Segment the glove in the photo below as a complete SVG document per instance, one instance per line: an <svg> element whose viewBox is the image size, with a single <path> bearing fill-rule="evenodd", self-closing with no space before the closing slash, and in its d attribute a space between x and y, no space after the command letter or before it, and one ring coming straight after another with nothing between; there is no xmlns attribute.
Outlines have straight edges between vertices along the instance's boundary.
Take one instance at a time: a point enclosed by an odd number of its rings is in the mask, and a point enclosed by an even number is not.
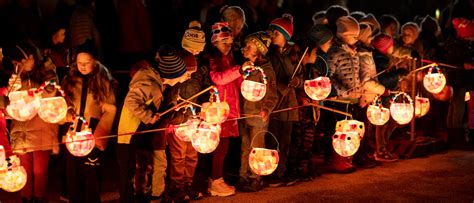
<svg viewBox="0 0 474 203"><path fill-rule="evenodd" d="M288 85L288 87L293 88L300 86L301 82L302 84L302 79L301 79L297 77L296 77L292 79L291 79Z"/></svg>

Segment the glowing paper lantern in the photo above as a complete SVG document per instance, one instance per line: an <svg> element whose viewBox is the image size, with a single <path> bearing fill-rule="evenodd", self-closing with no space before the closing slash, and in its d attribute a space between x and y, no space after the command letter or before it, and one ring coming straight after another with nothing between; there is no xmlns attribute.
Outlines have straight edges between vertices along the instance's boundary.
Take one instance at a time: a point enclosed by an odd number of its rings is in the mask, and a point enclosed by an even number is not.
<svg viewBox="0 0 474 203"><path fill-rule="evenodd" d="M264 72L262 68L253 66L250 68L246 69L246 71L244 75L244 80L241 85L241 92L243 96L246 100L254 102L262 100L266 93L267 77ZM245 80L250 74L250 73L255 70L261 71L263 83L249 80Z"/></svg>
<svg viewBox="0 0 474 203"><path fill-rule="evenodd" d="M9 192L16 192L20 190L26 185L27 179L27 175L26 171L23 166L20 165L20 161L18 157L14 156L10 156L10 165L7 170L0 171L0 187L6 191Z"/></svg>
<svg viewBox="0 0 474 203"><path fill-rule="evenodd" d="M57 123L61 121L66 117L67 111L67 104L64 98L65 95L64 92L59 85L58 85L53 81L51 82L47 82L39 88L42 90L48 85L52 85L56 88L58 89L62 96L43 98L40 101L40 106L38 111L38 115L45 121L51 123Z"/></svg>
<svg viewBox="0 0 474 203"><path fill-rule="evenodd" d="M90 129L86 120L82 117L78 117L74 120L76 121L75 125L77 128L77 123L80 118L83 122L84 127L83 128L80 132L76 132L76 131L75 127L71 127L67 133L66 138L66 146L68 150L71 154L75 156L82 157L87 155L92 151L95 146L95 139Z"/></svg>
<svg viewBox="0 0 474 203"><path fill-rule="evenodd" d="M344 157L348 157L354 155L357 151L360 145L359 133L355 132L342 132L336 131L334 135L333 134L332 142L334 150L340 155Z"/></svg>
<svg viewBox="0 0 474 203"><path fill-rule="evenodd" d="M336 123L336 132L344 132L342 133L350 132L354 132L358 134L358 137L355 138L361 139L363 138L365 131L365 127L364 123L356 120L341 120Z"/></svg>
<svg viewBox="0 0 474 203"><path fill-rule="evenodd" d="M21 78L16 74L12 74L10 78L9 77L9 82L10 86L7 88L12 89L9 91L16 91L20 89L21 89L22 85L21 82Z"/></svg>
<svg viewBox="0 0 474 203"><path fill-rule="evenodd" d="M413 105L413 100L406 93L402 92L399 92L393 99L390 108L390 112L393 119L398 123L402 125L407 124L413 119L414 108ZM405 103L403 99L402 103L397 103L396 100L399 96L404 96L409 102L410 103Z"/></svg>
<svg viewBox="0 0 474 203"><path fill-rule="evenodd" d="M195 150L200 153L210 153L214 151L216 149L218 145L220 140L220 136L221 128L220 124L212 124L208 123L205 121L201 121L196 132L197 133L192 134L190 138L191 138L192 145Z"/></svg>
<svg viewBox="0 0 474 203"><path fill-rule="evenodd" d="M305 92L311 99L316 100L321 100L326 99L329 95L331 91L331 83L329 78L327 77L318 77L318 78L311 80L305 80L304 84L304 88Z"/></svg>
<svg viewBox="0 0 474 203"><path fill-rule="evenodd" d="M218 124L224 122L227 118L230 112L230 108L227 102L221 102L219 97L219 93L216 88L215 90L214 88L214 94L211 94L210 102L203 103L201 109L200 117L210 124ZM215 94L216 100L214 103L213 98Z"/></svg>
<svg viewBox="0 0 474 203"><path fill-rule="evenodd" d="M30 120L35 117L38 111L40 104L40 97L36 89L32 89L28 90L18 91L11 92L8 96L10 100L10 104L7 106L6 110L9 116L16 120L21 121L25 121Z"/></svg>
<svg viewBox="0 0 474 203"><path fill-rule="evenodd" d="M420 97L416 96L415 99L415 116L418 118L423 116L427 114L430 108L430 102L428 98Z"/></svg>
<svg viewBox="0 0 474 203"><path fill-rule="evenodd" d="M279 145L277 140L274 136L274 135L270 133L277 142L278 146L277 145L277 150L262 148L257 147L253 147L253 140L257 135L252 139L251 145L252 149L250 153L249 154L249 165L252 171L256 174L261 176L263 175L267 175L271 174L277 169L279 161L279 155L278 151Z"/></svg>
<svg viewBox="0 0 474 203"><path fill-rule="evenodd" d="M445 86L446 84L446 79L443 73L442 74L438 67L436 67L436 71L437 69L438 73L432 73L433 67L430 67L429 71L428 72L423 79L423 84L426 90L430 92L435 94L441 92Z"/></svg>
<svg viewBox="0 0 474 203"><path fill-rule="evenodd" d="M389 121L390 117L390 111L389 109L382 106L380 97L376 97L371 105L368 106L367 111L367 117L370 122L374 125L383 125Z"/></svg>
<svg viewBox="0 0 474 203"><path fill-rule="evenodd" d="M178 139L182 141L187 142L191 141L190 137L194 134L197 133L198 128L201 121L196 115L195 110L191 108L192 114L193 114L192 118L188 119L185 123L179 125L175 125L173 129L174 130L174 134Z"/></svg>

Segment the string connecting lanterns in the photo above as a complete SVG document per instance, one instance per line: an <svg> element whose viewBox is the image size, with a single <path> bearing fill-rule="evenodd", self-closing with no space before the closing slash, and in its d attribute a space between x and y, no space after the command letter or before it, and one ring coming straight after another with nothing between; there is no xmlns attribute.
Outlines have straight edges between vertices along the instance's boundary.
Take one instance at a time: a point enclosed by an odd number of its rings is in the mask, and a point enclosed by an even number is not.
<svg viewBox="0 0 474 203"><path fill-rule="evenodd" d="M71 126L66 136L66 147L71 154L78 157L82 157L87 155L92 151L95 146L95 138L91 131L85 118L78 116L74 118L74 122L73 126ZM77 132L76 131L77 126L79 122L80 119L83 123L83 125L84 125L81 131Z"/></svg>
<svg viewBox="0 0 474 203"><path fill-rule="evenodd" d="M254 147L253 144L255 137L263 133L266 133L266 131L261 131L255 136L253 138L250 145L252 148L251 152L249 154L249 165L252 171L256 174L261 176L265 175L269 175L271 174L277 169L279 161L279 145L278 141L275 137L271 132L267 132L274 138L277 143L277 150L258 147Z"/></svg>
<svg viewBox="0 0 474 203"><path fill-rule="evenodd" d="M409 95L404 92L401 92L396 95L395 95L391 101L390 112L392 117L395 121L401 125L403 125L407 124L412 120L414 116L414 112L413 101ZM401 102L397 102L397 98L401 97L400 98L404 97L406 99L401 99ZM408 103L404 102L408 100Z"/></svg>
<svg viewBox="0 0 474 203"><path fill-rule="evenodd" d="M257 66L247 66L245 72L243 76L244 80L241 85L241 92L243 96L246 100L254 102L259 101L263 99L266 93L267 86L267 77L262 68ZM255 81L247 80L247 77L254 71L258 71L261 73L263 82L264 83Z"/></svg>

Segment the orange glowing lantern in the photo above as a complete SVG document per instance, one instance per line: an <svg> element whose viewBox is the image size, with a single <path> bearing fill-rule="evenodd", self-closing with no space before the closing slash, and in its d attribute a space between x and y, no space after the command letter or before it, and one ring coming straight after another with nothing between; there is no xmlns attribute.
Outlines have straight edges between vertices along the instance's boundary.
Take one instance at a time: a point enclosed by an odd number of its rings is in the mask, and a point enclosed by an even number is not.
<svg viewBox="0 0 474 203"><path fill-rule="evenodd" d="M262 68L254 66L251 66L246 69L244 76L243 75L244 80L241 85L241 92L243 96L246 100L254 102L262 100L266 93L267 77L264 72ZM255 70L261 71L263 83L249 80L245 80L250 74L250 73Z"/></svg>
<svg viewBox="0 0 474 203"><path fill-rule="evenodd" d="M190 107L193 115L193 116L184 123L183 123L179 125L175 125L173 128L175 136L180 140L185 142L189 142L191 141L190 137L197 132L199 124L200 124L201 120L197 117L194 109L189 104L189 109Z"/></svg>
<svg viewBox="0 0 474 203"><path fill-rule="evenodd" d="M51 123L57 123L61 121L66 117L67 111L67 104L64 98L65 94L64 92L59 85L58 85L53 81L49 82L44 82L46 83L39 88L43 91L46 86L51 85L58 89L62 96L43 98L40 101L40 106L38 111L38 115L45 121Z"/></svg>
<svg viewBox="0 0 474 203"><path fill-rule="evenodd" d="M190 138L191 138L192 145L195 150L200 153L210 153L214 151L216 149L218 145L220 140L220 136L221 128L220 124L210 124L205 121L201 121L196 132L197 133L192 134Z"/></svg>
<svg viewBox="0 0 474 203"><path fill-rule="evenodd" d="M340 155L344 157L348 157L354 155L357 151L360 145L359 133L355 132L344 132L336 131L334 135L333 134L332 142L334 150Z"/></svg>
<svg viewBox="0 0 474 203"><path fill-rule="evenodd" d="M203 103L201 109L200 117L210 124L219 124L225 121L227 118L230 112L230 108L227 102L221 102L220 100L219 93L216 88L215 90L214 88L214 94L211 94L210 101L210 102ZM213 99L215 94L216 100L214 103Z"/></svg>
<svg viewBox="0 0 474 203"><path fill-rule="evenodd" d="M368 106L367 111L367 117L370 122L374 125L383 125L389 121L390 117L390 110L387 108L383 107L381 101L380 97L377 96L374 100L372 104Z"/></svg>
<svg viewBox="0 0 474 203"><path fill-rule="evenodd" d="M259 133L252 139L251 144L252 149L250 153L249 154L249 165L252 171L256 174L262 176L271 174L277 169L279 161L279 144L277 140L274 135L269 132L273 137L277 143L277 148L276 150L270 149L265 148L253 147L253 142L255 138ZM261 131L264 132L266 131Z"/></svg>
<svg viewBox="0 0 474 203"><path fill-rule="evenodd" d="M434 67L432 65L429 70L427 74L424 76L423 80L423 84L426 90L434 94L438 93L442 91L446 84L446 79L444 75L439 69L440 68L436 67L434 68L439 72L435 73L432 73Z"/></svg>
<svg viewBox="0 0 474 203"><path fill-rule="evenodd" d="M354 132L358 134L359 136L355 138L357 138L361 140L363 138L365 131L365 127L364 123L356 120L341 120L336 123L336 132L344 132L342 133L350 132Z"/></svg>
<svg viewBox="0 0 474 203"><path fill-rule="evenodd" d="M71 154L75 156L82 157L87 155L92 151L95 146L95 139L90 129L86 120L82 117L76 117L74 127L71 127L68 132L66 136L66 146L68 150ZM83 121L83 125L85 126L83 128L80 132L76 132L76 128L79 121L79 119Z"/></svg>
<svg viewBox="0 0 474 203"><path fill-rule="evenodd" d="M20 165L20 161L18 157L14 156L12 156L8 159L10 159L9 164L10 165L7 170L0 171L0 187L6 191L9 192L16 192L20 190L26 185L27 179L27 175L26 171L23 166Z"/></svg>
<svg viewBox="0 0 474 203"><path fill-rule="evenodd" d="M38 93L37 89L32 89L28 90L16 91L10 93L8 96L10 100L10 104L7 106L6 110L9 116L16 120L21 121L25 121L30 120L36 116L40 105L40 97Z"/></svg>
<svg viewBox="0 0 474 203"><path fill-rule="evenodd" d="M430 102L428 98L420 97L416 96L415 99L415 116L418 118L423 116L427 114L430 108Z"/></svg>
<svg viewBox="0 0 474 203"><path fill-rule="evenodd" d="M392 100L392 102L390 108L390 112L392 117L395 121L401 125L407 124L413 119L414 113L413 101L410 96L403 92L399 92ZM404 96L408 102L406 104L404 99L401 103L397 103L396 100L399 96Z"/></svg>

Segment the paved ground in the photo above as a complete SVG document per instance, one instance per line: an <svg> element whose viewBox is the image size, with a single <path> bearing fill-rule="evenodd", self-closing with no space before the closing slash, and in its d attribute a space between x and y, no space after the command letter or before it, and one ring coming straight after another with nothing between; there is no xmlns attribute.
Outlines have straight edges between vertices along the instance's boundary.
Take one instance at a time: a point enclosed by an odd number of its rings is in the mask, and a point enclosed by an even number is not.
<svg viewBox="0 0 474 203"><path fill-rule="evenodd" d="M231 197L222 198L212 197L205 198L199 202L329 202L352 201L363 202L398 201L421 202L474 202L474 151L461 151L451 150L445 153L433 155L428 157L404 160L398 162L385 164L373 169L360 170L354 173L345 175L335 174L325 174L311 182L300 183L292 187L274 188L268 188L256 193L239 193ZM116 173L108 172L105 178L104 192L101 197L106 202L117 202L118 197ZM58 202L58 181L54 177L50 184L50 202ZM15 202L19 194L0 192L0 202ZM54 175L54 170L50 177Z"/></svg>

